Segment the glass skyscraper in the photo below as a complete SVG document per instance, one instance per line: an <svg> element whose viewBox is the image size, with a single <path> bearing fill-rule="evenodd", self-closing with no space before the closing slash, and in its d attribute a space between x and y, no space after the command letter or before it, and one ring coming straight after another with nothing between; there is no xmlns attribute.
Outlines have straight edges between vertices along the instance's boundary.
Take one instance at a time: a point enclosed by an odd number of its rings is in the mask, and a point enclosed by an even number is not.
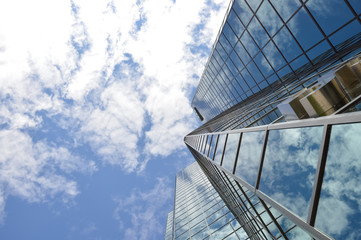
<svg viewBox="0 0 361 240"><path fill-rule="evenodd" d="M203 124L185 137L185 143L213 187L237 221L245 235L236 235L240 239L361 239L361 127L361 1L357 0L233 0L230 4L192 102L192 106ZM204 239L190 236L187 239Z"/></svg>

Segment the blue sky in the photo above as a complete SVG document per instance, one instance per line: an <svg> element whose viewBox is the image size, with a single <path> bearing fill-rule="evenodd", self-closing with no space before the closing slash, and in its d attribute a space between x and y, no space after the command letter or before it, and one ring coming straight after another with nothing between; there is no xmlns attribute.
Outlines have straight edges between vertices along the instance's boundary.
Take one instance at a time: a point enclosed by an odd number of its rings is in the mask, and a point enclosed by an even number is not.
<svg viewBox="0 0 361 240"><path fill-rule="evenodd" d="M184 1L158 0L128 1L48 1L44 0L26 1L19 0L0 2L0 102L0 239L163 239L167 213L172 210L175 174L193 161L183 142L183 136L200 124L189 105L229 2L220 0Z"/></svg>

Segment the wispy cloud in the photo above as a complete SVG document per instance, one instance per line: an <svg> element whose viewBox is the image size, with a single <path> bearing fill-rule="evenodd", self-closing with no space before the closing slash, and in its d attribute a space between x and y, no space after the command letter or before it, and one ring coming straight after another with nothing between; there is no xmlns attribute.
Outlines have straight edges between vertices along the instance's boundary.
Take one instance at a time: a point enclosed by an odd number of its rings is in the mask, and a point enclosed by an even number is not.
<svg viewBox="0 0 361 240"><path fill-rule="evenodd" d="M17 196L32 202L38 202L45 201L49 198L59 197L64 203L72 200L79 192L76 182L67 178L65 173L76 171L94 172L96 169L93 162L85 162L73 155L63 147L53 147L42 141L34 143L30 137L26 134L16 130L4 130L0 132L0 149L1 153L0 160L0 215L0 219L4 218L5 199L10 195Z"/></svg>
<svg viewBox="0 0 361 240"><path fill-rule="evenodd" d="M164 232L165 224L164 222L160 222L160 216L167 216L166 208L164 206L172 197L174 189L170 188L167 179L159 178L156 184L150 191L143 192L135 188L130 196L123 198L119 198L115 200L118 204L118 205L115 211L115 218L120 221L120 226L124 233L124 239L136 239L143 240L156 239L159 234ZM130 217L130 222L131 226L125 224L124 220L120 217L125 215Z"/></svg>

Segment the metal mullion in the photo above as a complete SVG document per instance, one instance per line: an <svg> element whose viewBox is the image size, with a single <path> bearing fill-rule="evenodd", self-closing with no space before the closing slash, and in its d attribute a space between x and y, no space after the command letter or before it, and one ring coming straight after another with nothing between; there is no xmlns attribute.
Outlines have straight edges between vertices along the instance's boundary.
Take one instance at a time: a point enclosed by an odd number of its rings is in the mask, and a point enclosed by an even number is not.
<svg viewBox="0 0 361 240"><path fill-rule="evenodd" d="M333 239L311 226L299 217L297 216L286 208L259 190L256 190L256 195L263 200L279 211L295 224L310 234L320 240L331 240Z"/></svg>
<svg viewBox="0 0 361 240"><path fill-rule="evenodd" d="M239 182L253 192L255 191L255 190L254 186L253 186L236 176L226 169L221 166L217 163L216 163L211 159L207 157L205 158L207 161L207 162L213 166L214 166L218 169L220 169L228 174L234 179Z"/></svg>
<svg viewBox="0 0 361 240"><path fill-rule="evenodd" d="M361 20L355 11L353 7L352 7L348 1L349 0L344 0L344 1L351 11L361 25Z"/></svg>
<svg viewBox="0 0 361 240"><path fill-rule="evenodd" d="M218 141L220 136L221 135L217 134L217 138L214 151L213 150L213 155L211 160L214 161L215 154L217 149L218 143Z"/></svg>
<svg viewBox="0 0 361 240"><path fill-rule="evenodd" d="M325 124L323 130L323 134L321 143L320 148L316 173L313 186L313 189L310 201L308 214L307 221L311 226L314 226L316 218L317 211L322 187L323 178L325 169L327 156L328 152L330 138L332 126L333 125Z"/></svg>
<svg viewBox="0 0 361 240"><path fill-rule="evenodd" d="M213 138L214 135L210 135L211 137L210 143L209 146L210 144L208 151L206 155L208 158L211 148L212 148L212 144Z"/></svg>
<svg viewBox="0 0 361 240"><path fill-rule="evenodd" d="M263 213L258 213L257 209L255 207L241 186L237 181L235 181L239 188L242 192L247 201L248 201L255 212L258 218L261 223L261 224L266 231L272 236L272 234L270 230L268 228L266 224L261 217L261 214ZM243 202L242 198L241 201ZM260 198L259 201L261 202Z"/></svg>
<svg viewBox="0 0 361 240"><path fill-rule="evenodd" d="M338 28L328 35L327 36L328 38L340 31L340 30L352 22L356 19L357 19L361 21L358 17L355 17L351 19Z"/></svg>
<svg viewBox="0 0 361 240"><path fill-rule="evenodd" d="M267 114L262 115L262 116L255 120L247 126L244 127L248 127L261 120L268 116L268 114L275 112L278 108L276 107L271 110L267 112L265 113ZM261 109L258 113L257 111L257 114L264 110L263 108L262 111Z"/></svg>
<svg viewBox="0 0 361 240"><path fill-rule="evenodd" d="M310 17L317 27L319 31L320 31L324 38L329 44L335 53L337 53L337 51L335 47L330 41L325 33L322 29L321 27L311 13L306 5L306 3L301 1L302 0L299 0L306 11Z"/></svg>
<svg viewBox="0 0 361 240"><path fill-rule="evenodd" d="M248 88L248 90L244 92L245 95L250 89L251 91L251 88L248 83L243 76L241 72L239 72L239 77L240 75L246 84ZM245 67L241 70L243 71L245 68L247 71L249 70ZM246 94L247 97L248 98L250 97L247 96Z"/></svg>
<svg viewBox="0 0 361 240"><path fill-rule="evenodd" d="M267 144L268 140L269 130L267 130L269 129L265 130L264 142L263 143L262 152L261 154L259 168L257 177L256 182L255 189L258 189L259 187L260 180L262 171L263 165L266 149Z"/></svg>
<svg viewBox="0 0 361 240"><path fill-rule="evenodd" d="M207 145L208 139L208 135L206 135L205 137L205 141L204 150L203 148L202 152L205 153Z"/></svg>
<svg viewBox="0 0 361 240"><path fill-rule="evenodd" d="M310 127L317 126L321 126L325 124L333 124L356 123L361 122L361 112L353 112L351 113L347 113L341 114L322 117L317 118L313 119L307 119L297 120L289 122L278 123L248 128L232 130L228 130L221 132L215 132L211 134L230 133L251 132L263 130L267 129L270 130L296 128Z"/></svg>
<svg viewBox="0 0 361 240"><path fill-rule="evenodd" d="M279 224L277 220L273 215L271 211L269 209L265 203L262 199L259 199L259 200L265 209L267 213L271 219L274 224L275 224L277 228L280 232L282 236L286 239L288 239L285 233L282 228ZM272 233L271 235L273 235ZM267 228L268 230L268 227Z"/></svg>
<svg viewBox="0 0 361 240"><path fill-rule="evenodd" d="M232 171L232 174L235 174L236 167L237 165L238 157L240 149L242 139L243 135L243 133L240 133L239 135L239 139L237 149L236 155Z"/></svg>
<svg viewBox="0 0 361 240"><path fill-rule="evenodd" d="M259 111L253 112L254 113L250 116L249 116L241 122L235 126L232 127L232 129L234 129L241 125L242 124L246 121L253 117L259 113L263 111L265 111L263 110L269 106L262 106L264 107L258 110ZM265 116L260 117L262 118L258 118L261 119ZM275 111L273 110L271 111L269 112L271 112ZM254 122L255 122L259 120L255 120ZM243 119L245 117L244 115Z"/></svg>
<svg viewBox="0 0 361 240"><path fill-rule="evenodd" d="M249 223L253 219L257 225L258 228L260 228L258 224L261 224L264 229L265 227L265 226L262 222L258 222L257 218L252 214L246 206L246 204L245 204L236 190L234 186L231 182L229 178L228 178L226 174L224 174L227 179L229 183L232 187L236 193L236 194L238 198L242 203L238 206L242 207L244 206L247 208L244 211L244 213L249 213L252 217L252 219L246 214L244 215L249 219ZM235 182L242 192L246 199L250 204L253 209L256 213L257 215L257 212L255 208L254 207L253 203L250 200L249 202L248 196L246 196L244 191L243 190L236 181ZM256 228L255 230L257 230ZM243 206L242 205L243 203Z"/></svg>
<svg viewBox="0 0 361 240"><path fill-rule="evenodd" d="M287 65L288 65L292 72L296 75L293 69L290 65L285 57L278 47L276 43L274 42L273 37L277 35L271 36L270 35L262 23L258 18L258 16L256 16L256 12L258 9L254 12L252 11L254 10L249 7L254 14L254 15L256 19L260 24L267 35L270 39L270 40L275 46L282 57L285 60L286 64ZM259 48L261 52L261 49L256 42L251 34L247 31L253 40ZM248 2L245 3L249 6ZM280 31L282 28L282 27L278 30ZM265 47L268 43L264 45ZM256 53L255 57L257 55ZM260 3L260 5L259 8L261 5ZM297 75L296 77L298 78Z"/></svg>
<svg viewBox="0 0 361 240"><path fill-rule="evenodd" d="M224 71L222 67L222 73L223 71L228 80L228 84L227 85L227 81L223 79L223 78L221 74L220 76L223 80L225 83L225 87L224 85L223 89L228 96L229 96L229 95L225 89L226 88L228 88L228 86L231 82L231 81L228 77L226 73ZM235 97L231 91L230 92L232 95L235 100Z"/></svg>
<svg viewBox="0 0 361 240"><path fill-rule="evenodd" d="M222 166L224 156L226 148L228 138L228 134L226 134L226 138L224 143L223 150L221 158L220 165Z"/></svg>
<svg viewBox="0 0 361 240"><path fill-rule="evenodd" d="M303 53L303 55L305 55L308 61L313 65L312 61L310 60L308 56L307 56L305 51L296 38L293 33L289 28L287 24L285 23L283 19L280 15L279 13L274 6L271 1L268 0L269 3L278 16L281 20L283 24L291 35L294 40L295 40L297 44L300 48Z"/></svg>

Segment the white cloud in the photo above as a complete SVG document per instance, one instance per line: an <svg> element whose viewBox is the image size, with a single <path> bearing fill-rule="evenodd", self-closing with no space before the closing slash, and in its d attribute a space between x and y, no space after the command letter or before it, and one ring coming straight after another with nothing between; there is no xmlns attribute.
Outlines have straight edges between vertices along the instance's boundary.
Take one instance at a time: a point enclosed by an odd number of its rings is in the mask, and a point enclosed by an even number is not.
<svg viewBox="0 0 361 240"><path fill-rule="evenodd" d="M0 149L1 153L0 160L0 219L4 219L4 210L6 197L10 195L21 197L31 202L47 201L48 198L60 197L62 201L67 202L75 197L79 192L76 182L70 180L65 176L58 173L61 172L83 171L90 172L96 170L93 162L87 163L72 155L69 151L64 148L51 147L44 142L40 142L34 143L28 135L16 130L4 130L0 132Z"/></svg>
<svg viewBox="0 0 361 240"><path fill-rule="evenodd" d="M138 172L143 170L149 160L159 155L167 156L184 147L183 138L195 125L195 117L190 106L190 95L198 80L193 74L200 76L208 57L205 49L210 50L224 16L227 1L216 1L217 9L206 0L198 1L145 0L141 1L88 1L82 0L49 2L44 0L26 1L0 2L0 134L5 144L1 167L1 182L7 188L0 188L0 212L2 216L6 198L9 194L33 201L44 201L59 194L69 200L78 194L76 182L67 178L66 174L75 171L90 173L96 170L96 163L73 155L67 147L60 144L69 140L61 139L64 134L77 148L87 144L102 162L119 165L125 172ZM54 128L66 132L53 139L36 141L26 134L30 128L32 136L49 131L46 120L54 124ZM198 46L202 46L203 52L193 51ZM5 148L8 144L13 144L13 148Z"/></svg>
<svg viewBox="0 0 361 240"><path fill-rule="evenodd" d="M159 178L154 188L146 192L143 192L137 189L133 189L132 194L125 198L120 198L115 200L118 204L114 214L116 219L120 221L120 227L124 232L124 239L136 239L143 240L155 239L160 234L164 232L165 223L160 221L158 216L167 216L168 213L164 207L164 204L170 200L173 194L173 189L169 187L168 180ZM120 216L124 216L124 213L130 217L130 222L131 226L126 225L123 221Z"/></svg>

